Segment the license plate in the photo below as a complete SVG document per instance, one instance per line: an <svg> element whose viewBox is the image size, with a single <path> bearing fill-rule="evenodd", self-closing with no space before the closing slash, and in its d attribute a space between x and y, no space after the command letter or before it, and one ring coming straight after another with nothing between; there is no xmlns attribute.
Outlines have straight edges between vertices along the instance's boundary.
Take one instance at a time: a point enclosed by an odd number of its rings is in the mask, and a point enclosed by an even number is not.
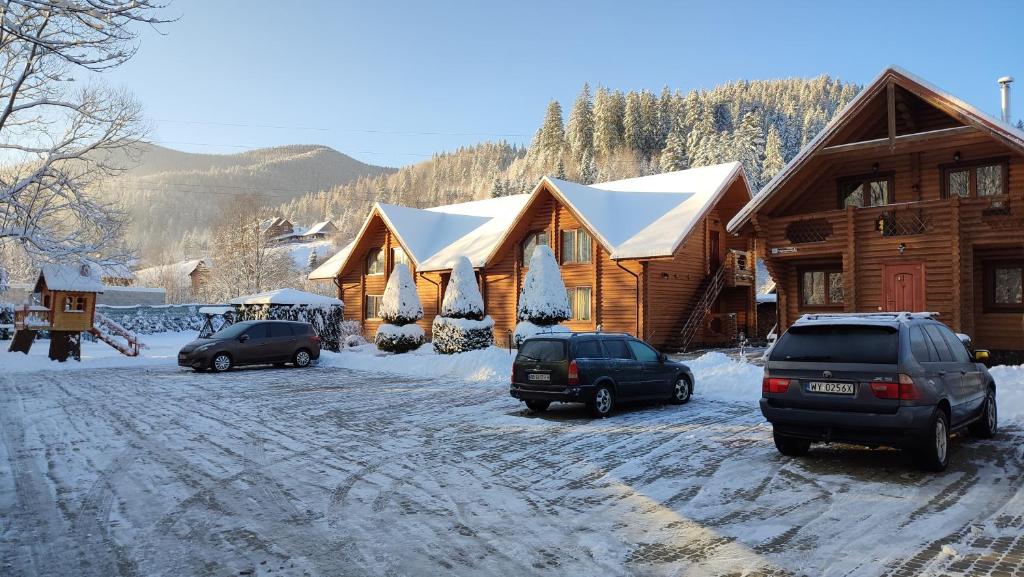
<svg viewBox="0 0 1024 577"><path fill-rule="evenodd" d="M831 394L854 395L854 383L828 382L810 382L807 386L807 391L810 392Z"/></svg>
<svg viewBox="0 0 1024 577"><path fill-rule="evenodd" d="M531 373L527 375L529 381L537 381L550 382L551 378L550 374L535 373Z"/></svg>

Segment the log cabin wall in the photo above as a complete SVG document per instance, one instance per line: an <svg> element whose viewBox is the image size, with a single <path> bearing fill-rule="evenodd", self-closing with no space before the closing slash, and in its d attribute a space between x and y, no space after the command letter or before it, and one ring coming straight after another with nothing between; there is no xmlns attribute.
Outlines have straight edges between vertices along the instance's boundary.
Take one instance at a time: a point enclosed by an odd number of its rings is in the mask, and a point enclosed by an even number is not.
<svg viewBox="0 0 1024 577"><path fill-rule="evenodd" d="M53 312L52 329L60 331L70 331L74 332L90 330L93 326L93 322L95 310L96 293L71 292L63 291L46 291L40 296L49 296L49 306ZM81 299L83 305L82 310L66 310L66 301L68 299Z"/></svg>
<svg viewBox="0 0 1024 577"><path fill-rule="evenodd" d="M1024 350L1024 310L990 310L985 301L988 267L997 262L1024 263L1024 154L982 129L967 127L933 107L917 105L917 116L896 109L896 136L912 134L916 131L954 128L956 132L940 138L923 137L891 146L860 145L834 148L813 157L772 195L773 203L758 210L750 222L765 250L766 264L778 283L780 328L786 327L803 314L811 312L870 312L905 309L899 303L914 303L914 309L938 312L941 320L955 330L971 334L977 347L1010 352ZM946 193L946 170L967 170L980 165L1003 166L1006 195L962 198ZM888 205L842 208L838 184L847 177L863 175L887 179L890 187ZM842 302L833 306L807 305L801 298L801 274L806 271L842 271ZM855 118L828 146L875 138L888 113L868 107L861 113L881 115L881 119ZM924 275L919 288L908 289L910 297L897 296L892 279L913 278L917 266Z"/></svg>

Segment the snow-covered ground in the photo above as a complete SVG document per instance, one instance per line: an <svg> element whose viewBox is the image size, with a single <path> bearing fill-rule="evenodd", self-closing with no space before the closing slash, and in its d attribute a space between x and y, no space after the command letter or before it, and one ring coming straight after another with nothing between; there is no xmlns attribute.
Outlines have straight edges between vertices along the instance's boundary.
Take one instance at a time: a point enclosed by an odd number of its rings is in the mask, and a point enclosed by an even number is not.
<svg viewBox="0 0 1024 577"><path fill-rule="evenodd" d="M371 345L324 356L313 369L250 369L201 375L174 367L175 350L192 334L150 336L142 359L127 359L101 344L86 343L83 363L59 365L45 360L45 341L28 356L0 353L0 564L1 575L719 575L939 575L1020 574L1024 548L1024 429L1016 402L1024 388L1024 368L996 367L1003 423L996 440L954 439L951 469L942 475L919 472L898 452L836 446L815 449L804 459L778 456L757 407L761 369L714 352L690 361L698 380L697 394L689 405L629 405L611 419L594 421L577 405L558 406L538 417L506 394L511 357L498 347L450 357L422 351L402 356L381 356Z"/></svg>

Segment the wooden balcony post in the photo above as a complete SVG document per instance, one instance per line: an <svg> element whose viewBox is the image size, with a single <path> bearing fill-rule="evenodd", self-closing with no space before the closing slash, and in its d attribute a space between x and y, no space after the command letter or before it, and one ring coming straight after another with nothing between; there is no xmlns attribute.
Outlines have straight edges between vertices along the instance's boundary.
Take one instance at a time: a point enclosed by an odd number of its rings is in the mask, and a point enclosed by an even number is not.
<svg viewBox="0 0 1024 577"><path fill-rule="evenodd" d="M857 273L856 268L856 232L855 209L852 205L846 208L847 247L843 254L843 269L844 273L843 277L844 293L844 310L848 312L853 312L857 311L856 286L857 282L856 277Z"/></svg>
<svg viewBox="0 0 1024 577"><path fill-rule="evenodd" d="M951 221L950 230L952 253L951 267L953 308L952 313L952 325L954 330L962 332L968 329L963 326L963 298L962 289L963 285L962 272L962 243L960 225L960 196L954 196L950 208L950 215Z"/></svg>

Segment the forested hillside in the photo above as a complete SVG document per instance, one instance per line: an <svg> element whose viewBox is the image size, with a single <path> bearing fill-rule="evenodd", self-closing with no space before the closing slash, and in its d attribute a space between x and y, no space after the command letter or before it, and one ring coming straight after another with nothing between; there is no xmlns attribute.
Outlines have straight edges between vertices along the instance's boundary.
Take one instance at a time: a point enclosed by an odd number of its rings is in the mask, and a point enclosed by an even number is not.
<svg viewBox="0 0 1024 577"><path fill-rule="evenodd" d="M741 81L685 94L665 89L659 94L648 91L620 91L584 86L566 114L559 102L551 101L530 145L525 149L503 142L485 143L434 156L431 160L398 169L394 174L371 176L284 203L279 211L298 222L312 222L325 216L334 220L347 238L356 232L373 201L423 207L528 191L546 174L587 183L644 175L740 159L755 189L770 179L854 96L860 87L824 76L812 79Z"/></svg>

